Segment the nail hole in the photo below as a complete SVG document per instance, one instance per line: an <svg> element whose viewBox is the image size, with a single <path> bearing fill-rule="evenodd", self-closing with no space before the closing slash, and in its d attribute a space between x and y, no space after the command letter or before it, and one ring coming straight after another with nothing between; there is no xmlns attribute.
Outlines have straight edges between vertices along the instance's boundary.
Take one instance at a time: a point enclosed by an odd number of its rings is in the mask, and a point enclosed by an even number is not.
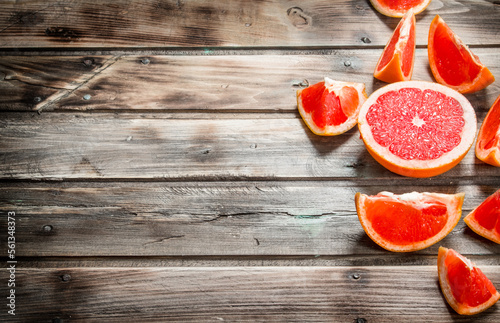
<svg viewBox="0 0 500 323"><path fill-rule="evenodd" d="M358 318L354 321L357 323L365 323L368 321L366 319L362 318Z"/></svg>
<svg viewBox="0 0 500 323"><path fill-rule="evenodd" d="M146 58L145 58L141 60L141 63L145 65L148 65L150 62L150 60Z"/></svg>
<svg viewBox="0 0 500 323"><path fill-rule="evenodd" d="M34 102L38 103L42 101L41 97L37 97L39 96L35 97L34 100L33 98Z"/></svg>
<svg viewBox="0 0 500 323"><path fill-rule="evenodd" d="M360 274L356 273L354 273L353 275L352 273L352 278L355 280L359 280L361 278Z"/></svg>
<svg viewBox="0 0 500 323"><path fill-rule="evenodd" d="M67 282L71 280L71 275L69 274L63 274L65 275L61 275L60 278L63 282Z"/></svg>
<svg viewBox="0 0 500 323"><path fill-rule="evenodd" d="M49 225L44 225L43 227L43 231L46 232L51 232L53 230L53 226Z"/></svg>
<svg viewBox="0 0 500 323"><path fill-rule="evenodd" d="M361 40L362 42L367 44L371 43L371 40L367 37L362 37Z"/></svg>

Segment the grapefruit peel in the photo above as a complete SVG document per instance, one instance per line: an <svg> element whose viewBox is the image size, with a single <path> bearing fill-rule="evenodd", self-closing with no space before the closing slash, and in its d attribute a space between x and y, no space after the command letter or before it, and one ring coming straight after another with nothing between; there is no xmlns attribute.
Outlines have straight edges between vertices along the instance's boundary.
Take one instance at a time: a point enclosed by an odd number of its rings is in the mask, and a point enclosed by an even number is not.
<svg viewBox="0 0 500 323"><path fill-rule="evenodd" d="M348 82L338 81L325 77L323 81L303 89L297 90L297 105L300 115L307 126L314 134L324 136L333 136L341 134L353 128L357 123L360 109L362 105L366 100L367 96L364 83ZM303 95L310 91L314 91L315 87L319 97L314 98L313 103L307 102ZM331 123L328 118L331 113L341 115L345 119L336 124ZM336 112L332 111L332 101L336 101L341 111ZM323 123L318 125L318 120Z"/></svg>
<svg viewBox="0 0 500 323"><path fill-rule="evenodd" d="M370 0L373 7L380 13L386 16L393 17L401 17L409 10L413 10L415 14L417 14L425 10L430 4L431 0L422 0L404 1L404 4L402 1L380 0Z"/></svg>
<svg viewBox="0 0 500 323"><path fill-rule="evenodd" d="M493 166L500 167L500 94L488 112L482 124L478 134L475 149L475 154L477 158L486 163Z"/></svg>
<svg viewBox="0 0 500 323"><path fill-rule="evenodd" d="M468 214L464 219L464 221L470 229L479 235L500 245L500 189L486 198L483 202Z"/></svg>
<svg viewBox="0 0 500 323"><path fill-rule="evenodd" d="M368 151L373 158L383 166L394 173L404 176L413 177L432 177L443 173L449 170L458 164L467 153L475 140L476 128L476 118L474 109L470 103L463 95L448 87L435 83L423 81L406 81L389 84L372 93L362 107L359 114L358 125L361 137ZM460 136L460 142L451 150L443 154L438 158L425 160L413 159L404 159L394 154L388 146L383 146L377 142L372 131L371 126L367 119L367 115L370 111L371 107L379 103L378 99L383 95L392 91L398 91L402 89L418 89L422 91L431 90L456 100L462 108L463 112L462 118L464 122ZM421 127L427 121L417 116L410 121L416 127ZM418 138L414 142L416 146L420 143ZM400 110L401 115L407 112ZM429 121L432 121L433 115L431 115ZM395 132L395 136L401 135ZM406 109L405 105L402 109Z"/></svg>
<svg viewBox="0 0 500 323"><path fill-rule="evenodd" d="M398 195L388 192L381 192L374 196L365 195L358 192L355 196L356 209L360 223L367 235L377 244L388 251L397 252L410 252L424 249L438 242L450 233L460 220L464 193L451 194L431 193L425 192L421 193L415 192Z"/></svg>
<svg viewBox="0 0 500 323"><path fill-rule="evenodd" d="M473 315L484 311L494 305L500 299L500 295L491 282L473 262L451 249L440 247L438 253L438 264L437 262L439 283L443 294L449 305L460 315ZM450 273L455 276L450 278Z"/></svg>
<svg viewBox="0 0 500 323"><path fill-rule="evenodd" d="M414 63L416 42L415 40L416 34L415 30L416 22L415 17L412 10L409 10L403 17L398 24L386 45L377 63L374 73L374 77L384 82L391 83L401 81L407 81L411 79L413 71Z"/></svg>

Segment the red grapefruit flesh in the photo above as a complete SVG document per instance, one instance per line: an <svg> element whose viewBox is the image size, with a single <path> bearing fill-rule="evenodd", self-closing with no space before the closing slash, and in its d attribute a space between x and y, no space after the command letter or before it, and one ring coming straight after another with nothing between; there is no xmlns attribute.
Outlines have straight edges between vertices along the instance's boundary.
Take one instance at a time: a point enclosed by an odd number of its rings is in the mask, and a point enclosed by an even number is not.
<svg viewBox="0 0 500 323"><path fill-rule="evenodd" d="M390 84L374 92L363 105L360 111L358 122L359 131L367 149L374 159L391 171L404 176L415 177L430 177L444 173L459 163L467 153L474 141L476 130L476 119L474 109L466 98L459 93L445 86L434 83L418 81L408 81Z"/></svg>
<svg viewBox="0 0 500 323"><path fill-rule="evenodd" d="M475 150L476 157L486 163L495 166L500 167L500 94L488 112L482 124L479 132L477 138Z"/></svg>
<svg viewBox="0 0 500 323"><path fill-rule="evenodd" d="M486 277L482 271L469 260L452 249L440 247L438 254L438 276L441 289L449 305L458 313L462 315L471 315L479 313L487 309L496 303L500 297L491 281Z"/></svg>
<svg viewBox="0 0 500 323"><path fill-rule="evenodd" d="M439 83L450 87L461 93L472 93L483 89L495 81L494 77L487 67L482 64L477 56L473 54L467 46L447 25L438 14L431 23L428 38L428 56L431 69L435 79Z"/></svg>
<svg viewBox="0 0 500 323"><path fill-rule="evenodd" d="M431 0L370 0L370 1L375 9L382 14L391 17L401 17L410 10L413 10L416 15L426 9L429 4L430 4Z"/></svg>
<svg viewBox="0 0 500 323"><path fill-rule="evenodd" d="M374 77L385 82L390 83L410 80L413 72L415 49L416 44L415 39L415 26L416 24L415 17L412 11L409 11L401 20L394 31L379 60L375 69Z"/></svg>
<svg viewBox="0 0 500 323"><path fill-rule="evenodd" d="M500 189L488 197L476 208L464 218L464 222L476 233L496 243L500 244Z"/></svg>
<svg viewBox="0 0 500 323"><path fill-rule="evenodd" d="M461 216L461 209L464 197L464 193L452 194L428 193L419 193L415 192L398 195L387 192L382 192L373 196L357 193L354 197L359 220L364 230L373 241L385 249L396 252L407 252L420 250L429 247L444 238L457 224Z"/></svg>
<svg viewBox="0 0 500 323"><path fill-rule="evenodd" d="M353 128L356 124L361 106L365 101L367 97L364 84L360 83L336 81L326 77L324 81L315 84L303 89L297 91L297 104L300 115L310 130L317 135L329 136L341 134Z"/></svg>

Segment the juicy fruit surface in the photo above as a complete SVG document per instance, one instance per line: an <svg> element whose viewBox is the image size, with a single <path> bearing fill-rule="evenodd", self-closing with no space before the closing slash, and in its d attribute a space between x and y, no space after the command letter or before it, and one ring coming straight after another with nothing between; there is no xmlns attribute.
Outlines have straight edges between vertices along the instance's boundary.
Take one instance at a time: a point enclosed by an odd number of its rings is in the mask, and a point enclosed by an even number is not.
<svg viewBox="0 0 500 323"><path fill-rule="evenodd" d="M467 50L463 44L455 42L453 34L449 28L444 24L439 24L436 28L433 41L434 45L434 56L438 67L439 73L446 83L450 85L457 86L464 83L468 83L474 80L478 75L480 71L480 67L472 60Z"/></svg>
<svg viewBox="0 0 500 323"><path fill-rule="evenodd" d="M378 0L379 3L384 6L392 10L401 10L405 11L415 7L421 4L425 1L423 0Z"/></svg>
<svg viewBox="0 0 500 323"><path fill-rule="evenodd" d="M347 120L347 116L342 109L339 97L336 96L335 93L328 91L325 86L325 82L320 82L306 88L302 92L302 102L305 113L311 113L313 122L319 127L323 128L328 125L339 125ZM356 93L354 93L355 98L353 98L352 92L348 88L344 91L348 92L348 96L354 101L357 99Z"/></svg>
<svg viewBox="0 0 500 323"><path fill-rule="evenodd" d="M385 47L383 52L378 62L374 73L374 77L388 83L407 80L411 79L413 67L415 48L415 18L412 12L408 12L401 20L395 29L390 40Z"/></svg>
<svg viewBox="0 0 500 323"><path fill-rule="evenodd" d="M482 271L466 258L455 251L451 249L440 247L438 255L438 271L440 284L444 294L449 304L460 314L475 314L485 310L491 306L500 298L500 294L496 290L491 281L486 277Z"/></svg>
<svg viewBox="0 0 500 323"><path fill-rule="evenodd" d="M489 111L483 122L477 138L476 149L476 156L482 161L494 166L500 167L500 94Z"/></svg>
<svg viewBox="0 0 500 323"><path fill-rule="evenodd" d="M450 151L460 143L464 125L463 110L458 101L434 90L422 90L414 88L403 88L397 91L390 91L380 96L375 104L370 107L366 117L368 123L372 130L373 136L378 144L389 149L395 155L407 160L426 160L439 158L445 153Z"/></svg>
<svg viewBox="0 0 500 323"><path fill-rule="evenodd" d="M387 250L401 252L420 250L426 248L442 239L453 229L460 219L463 194L452 195L432 193L420 193L416 192L398 195L387 192L382 192L373 196L357 193L355 199L359 220L365 231L372 240Z"/></svg>
<svg viewBox="0 0 500 323"><path fill-rule="evenodd" d="M427 239L434 236L442 230L446 223L448 217L446 205L437 201L428 201L421 204L409 202L404 202L387 199L377 199L379 200L368 201L365 205L368 220L372 223L373 228L383 239L395 244L404 245L410 244Z"/></svg>
<svg viewBox="0 0 500 323"><path fill-rule="evenodd" d="M500 243L500 189L487 198L476 208L468 215L464 219L467 225L475 232L497 243Z"/></svg>
<svg viewBox="0 0 500 323"><path fill-rule="evenodd" d="M470 50L454 32L449 28L441 17L438 14L431 23L429 31L428 42L428 54L430 66L433 74L437 82L449 86L462 93L472 93L483 89L494 82L495 78L491 73Z"/></svg>
<svg viewBox="0 0 500 323"><path fill-rule="evenodd" d="M297 91L297 104L299 112L302 118L311 131L318 135L337 135L343 133L352 128L356 125L360 109L367 97L364 84L360 83L335 81L325 76L325 80L310 86L304 89Z"/></svg>

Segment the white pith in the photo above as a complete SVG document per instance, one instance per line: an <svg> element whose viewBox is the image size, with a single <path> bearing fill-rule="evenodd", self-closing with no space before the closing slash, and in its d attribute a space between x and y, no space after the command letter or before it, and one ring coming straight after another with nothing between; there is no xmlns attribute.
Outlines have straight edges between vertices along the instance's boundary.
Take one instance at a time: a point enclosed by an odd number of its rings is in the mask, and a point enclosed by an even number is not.
<svg viewBox="0 0 500 323"><path fill-rule="evenodd" d="M457 159L461 155L465 155L472 145L475 139L477 123L474 109L470 103L463 95L452 89L436 83L421 81L404 81L390 84L374 92L362 106L360 112L358 122L359 129L363 140L379 157L383 157L388 163L404 168L419 170L439 168L450 163L450 161ZM464 112L463 118L465 122L460 144L450 151L438 158L433 160L406 160L395 155L386 147L379 145L374 139L369 125L366 119L366 115L369 109L376 101L380 95L386 92L402 89L403 88L417 88L423 90L429 89L437 91L454 98L461 104Z"/></svg>

